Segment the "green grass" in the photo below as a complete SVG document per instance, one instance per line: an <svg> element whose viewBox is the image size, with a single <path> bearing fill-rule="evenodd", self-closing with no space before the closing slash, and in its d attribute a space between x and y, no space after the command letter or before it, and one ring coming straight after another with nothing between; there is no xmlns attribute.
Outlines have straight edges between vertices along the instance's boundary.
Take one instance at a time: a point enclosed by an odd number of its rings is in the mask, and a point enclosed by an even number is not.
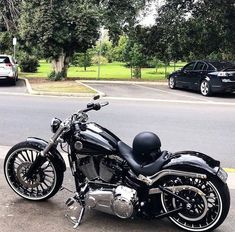
<svg viewBox="0 0 235 232"><path fill-rule="evenodd" d="M126 68L123 63L117 62L101 65L100 71L101 71L100 79L123 80L130 80L131 76L131 72L130 68ZM92 66L87 68L87 72L86 70L85 72L83 67L70 67L68 71L68 77L72 79L74 78L87 79L97 79L98 77L98 66L96 65L97 66ZM165 78L165 69L166 68L162 67L157 69L157 73L155 68L142 68L142 80L156 81L157 80L164 80ZM51 71L52 71L52 67L50 63L48 63L44 60L40 61L40 66L37 73L21 73L21 76L29 78L36 78L38 77L47 78ZM174 71L174 67L172 62L167 68L167 73L170 73ZM186 63L182 62L178 62L176 65L176 70L185 65Z"/></svg>

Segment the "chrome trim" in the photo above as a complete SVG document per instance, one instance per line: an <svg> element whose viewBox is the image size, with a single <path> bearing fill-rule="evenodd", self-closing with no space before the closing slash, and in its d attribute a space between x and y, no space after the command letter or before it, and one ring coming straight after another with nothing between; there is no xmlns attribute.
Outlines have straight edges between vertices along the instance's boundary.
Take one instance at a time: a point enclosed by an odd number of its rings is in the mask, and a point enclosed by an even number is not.
<svg viewBox="0 0 235 232"><path fill-rule="evenodd" d="M138 178L141 181L145 183L150 186L154 183L160 179L165 176L171 175L178 176L182 176L195 178L202 179L207 179L207 175L198 173L194 173L190 172L182 171L167 169L159 172L152 176L147 176L139 175Z"/></svg>
<svg viewBox="0 0 235 232"><path fill-rule="evenodd" d="M222 168L219 168L218 173L217 171L217 175L220 179L221 180L225 183L227 182L228 176L227 172Z"/></svg>
<svg viewBox="0 0 235 232"><path fill-rule="evenodd" d="M186 190L192 190L199 194L199 195L204 196L206 195L199 189L193 186L187 185L178 185L180 186L164 187L169 190L170 190L174 193L178 191L184 190L188 189ZM158 188L153 188L149 190L149 194L151 195L154 194L162 193L162 191Z"/></svg>

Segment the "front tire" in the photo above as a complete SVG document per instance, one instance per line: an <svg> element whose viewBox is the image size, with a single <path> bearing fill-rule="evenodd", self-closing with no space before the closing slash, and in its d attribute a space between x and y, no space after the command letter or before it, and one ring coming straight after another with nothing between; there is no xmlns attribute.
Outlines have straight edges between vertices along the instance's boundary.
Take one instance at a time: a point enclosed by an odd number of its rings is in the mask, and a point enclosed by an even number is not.
<svg viewBox="0 0 235 232"><path fill-rule="evenodd" d="M198 232L211 231L213 230L223 223L229 211L230 205L230 196L227 184L225 184L219 180L215 177L213 177L209 180L203 180L195 178L177 178L174 180L169 180L167 185L172 185L170 183L179 184L185 186L181 190L175 193L190 202L192 208L184 208L181 212L169 218L173 223L182 229L189 231ZM166 194L162 194L161 200L165 212L175 209L179 207L182 207L182 203L175 198L171 196Z"/></svg>
<svg viewBox="0 0 235 232"><path fill-rule="evenodd" d="M49 156L46 161L37 171L33 178L29 180L24 177L24 175L27 171L32 163L41 152L40 148L31 144L27 142L22 142L12 147L7 154L4 161L4 171L5 177L9 185L13 190L16 193L23 198L34 201L39 201L48 199L52 197L57 193L61 186L63 181L64 174L61 170L59 164L53 156Z"/></svg>
<svg viewBox="0 0 235 232"><path fill-rule="evenodd" d="M211 87L210 83L206 80L204 80L206 79L202 80L200 87L200 91L203 96L210 96L211 94Z"/></svg>

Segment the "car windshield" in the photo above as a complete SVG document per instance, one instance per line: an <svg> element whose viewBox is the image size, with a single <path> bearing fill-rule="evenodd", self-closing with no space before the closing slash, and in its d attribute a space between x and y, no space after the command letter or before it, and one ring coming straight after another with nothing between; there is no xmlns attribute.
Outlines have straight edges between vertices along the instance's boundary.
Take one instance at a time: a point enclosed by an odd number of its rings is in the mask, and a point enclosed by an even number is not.
<svg viewBox="0 0 235 232"><path fill-rule="evenodd" d="M235 68L235 64L228 62L210 62L218 71L229 68L233 68L231 67Z"/></svg>

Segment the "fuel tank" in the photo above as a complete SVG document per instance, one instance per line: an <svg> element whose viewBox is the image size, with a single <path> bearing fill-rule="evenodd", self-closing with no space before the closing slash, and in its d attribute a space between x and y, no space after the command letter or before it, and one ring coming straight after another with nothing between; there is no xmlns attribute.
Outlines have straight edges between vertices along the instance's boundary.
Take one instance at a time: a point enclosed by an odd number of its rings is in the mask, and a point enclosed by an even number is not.
<svg viewBox="0 0 235 232"><path fill-rule="evenodd" d="M116 153L118 148L117 144L120 139L111 132L110 131L95 123L91 122L86 124L86 130L82 131L80 131L79 139L82 143L82 147L79 151L78 153L80 154L93 155L100 155L102 154L107 155Z"/></svg>

